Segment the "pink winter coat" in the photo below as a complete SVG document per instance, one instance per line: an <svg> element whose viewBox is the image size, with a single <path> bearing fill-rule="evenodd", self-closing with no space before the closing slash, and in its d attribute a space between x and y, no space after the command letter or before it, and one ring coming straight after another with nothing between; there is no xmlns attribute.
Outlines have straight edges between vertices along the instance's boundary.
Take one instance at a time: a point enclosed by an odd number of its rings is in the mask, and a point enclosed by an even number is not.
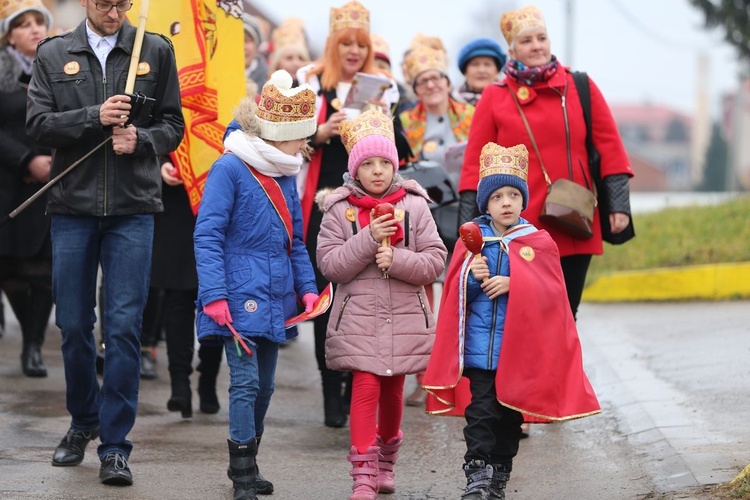
<svg viewBox="0 0 750 500"><path fill-rule="evenodd" d="M425 295L424 286L433 283L443 272L447 254L429 209L427 193L413 180L396 180L390 189L389 193L403 186L408 194L393 207L404 211L404 239L393 247L393 262L388 272L390 279L383 279L381 271L374 262L379 243L373 239L368 226L362 228L356 220L356 235L352 223L346 216L346 209L359 210L346 200L351 193L360 198L365 194L355 183L349 182L333 191L324 189L315 197L324 214L317 242L317 266L327 279L337 284L328 325L325 352L328 367L335 370L362 371L384 376L417 373L426 368L434 339L435 320Z"/></svg>

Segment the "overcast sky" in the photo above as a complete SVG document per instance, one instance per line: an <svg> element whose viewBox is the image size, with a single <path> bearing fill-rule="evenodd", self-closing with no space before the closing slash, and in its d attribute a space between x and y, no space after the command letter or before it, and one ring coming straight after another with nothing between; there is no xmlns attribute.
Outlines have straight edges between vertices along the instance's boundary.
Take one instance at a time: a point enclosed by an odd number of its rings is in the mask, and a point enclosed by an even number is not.
<svg viewBox="0 0 750 500"><path fill-rule="evenodd" d="M503 11L526 5L536 5L544 12L554 54L566 65L570 65L571 55L566 53L568 31L573 33L573 68L589 72L611 104L650 102L669 106L689 114L694 111L697 90L698 54L704 52L710 63L700 71L707 72L710 91L712 116L718 114L720 94L736 87L738 68L734 51L722 41L722 33L718 30L706 31L703 27L702 13L690 5L688 0L537 0L532 2L517 0L360 0L371 12L372 31L385 37L389 41L395 76L401 77L398 67L403 52L417 32L441 38L448 49L454 83L460 83L456 62L457 55L464 43L474 37L490 36L507 48L499 29L499 18ZM303 18L313 45L321 49L327 36L330 7L343 5L348 0L250 0L276 21L291 15ZM574 5L572 30L567 29L565 12L567 3Z"/></svg>

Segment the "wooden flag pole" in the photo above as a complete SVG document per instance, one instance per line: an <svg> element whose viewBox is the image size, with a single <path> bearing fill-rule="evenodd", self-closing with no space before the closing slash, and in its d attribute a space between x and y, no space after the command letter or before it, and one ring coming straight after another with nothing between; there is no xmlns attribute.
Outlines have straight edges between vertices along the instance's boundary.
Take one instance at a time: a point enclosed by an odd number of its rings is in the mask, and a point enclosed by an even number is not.
<svg viewBox="0 0 750 500"><path fill-rule="evenodd" d="M134 91L135 81L137 73L137 69L139 62L148 15L150 0L143 0L140 6L140 10L139 15L136 34L127 77L125 89L125 93L132 94Z"/></svg>

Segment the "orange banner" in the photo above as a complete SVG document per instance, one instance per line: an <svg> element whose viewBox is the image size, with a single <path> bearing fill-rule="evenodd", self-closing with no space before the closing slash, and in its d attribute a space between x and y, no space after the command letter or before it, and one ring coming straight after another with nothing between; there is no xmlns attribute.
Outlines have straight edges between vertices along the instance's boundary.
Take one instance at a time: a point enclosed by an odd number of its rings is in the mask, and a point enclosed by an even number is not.
<svg viewBox="0 0 750 500"><path fill-rule="evenodd" d="M246 95L244 68L244 31L241 19L242 5L239 0L220 0L213 2L205 2L201 0L160 0L151 2L146 29L152 32L162 33L171 39L175 49L185 124L185 136L177 150L171 154L172 161L179 170L189 197L193 212L197 213L209 169L224 150L222 139L226 127L231 120L233 111L240 99ZM131 22L137 22L141 0L134 0L129 15Z"/></svg>

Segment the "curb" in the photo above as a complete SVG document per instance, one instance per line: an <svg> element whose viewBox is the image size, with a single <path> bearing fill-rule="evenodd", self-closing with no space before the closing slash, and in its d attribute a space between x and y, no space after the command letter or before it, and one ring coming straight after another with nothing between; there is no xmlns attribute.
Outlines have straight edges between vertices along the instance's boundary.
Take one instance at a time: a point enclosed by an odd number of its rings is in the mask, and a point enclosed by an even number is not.
<svg viewBox="0 0 750 500"><path fill-rule="evenodd" d="M582 300L589 302L621 302L644 301L695 300L720 300L744 298L750 298L750 262L677 267L615 273L599 278L584 289Z"/></svg>

